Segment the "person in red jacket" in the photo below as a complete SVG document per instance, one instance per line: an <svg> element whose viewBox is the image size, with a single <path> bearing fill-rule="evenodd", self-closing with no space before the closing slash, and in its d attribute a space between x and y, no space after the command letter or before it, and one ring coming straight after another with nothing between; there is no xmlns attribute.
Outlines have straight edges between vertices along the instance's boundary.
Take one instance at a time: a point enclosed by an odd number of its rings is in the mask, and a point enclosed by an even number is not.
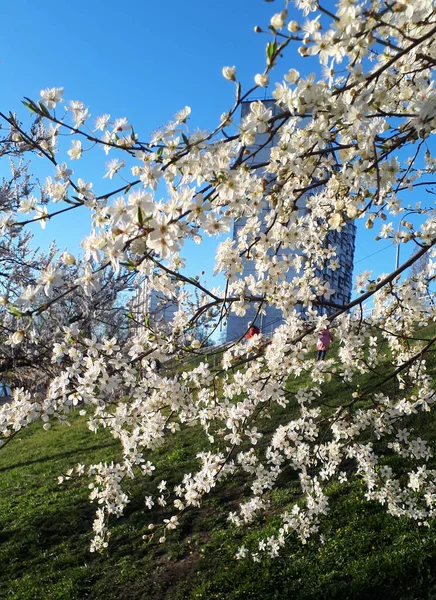
<svg viewBox="0 0 436 600"><path fill-rule="evenodd" d="M257 326L253 325L249 328L247 335L246 333L246 339L250 339L255 336L253 335L258 335L260 334L260 330Z"/></svg>
<svg viewBox="0 0 436 600"><path fill-rule="evenodd" d="M333 335L327 328L323 328L318 335L318 339L316 347L317 349L317 360L324 360L327 352L331 343L334 339Z"/></svg>

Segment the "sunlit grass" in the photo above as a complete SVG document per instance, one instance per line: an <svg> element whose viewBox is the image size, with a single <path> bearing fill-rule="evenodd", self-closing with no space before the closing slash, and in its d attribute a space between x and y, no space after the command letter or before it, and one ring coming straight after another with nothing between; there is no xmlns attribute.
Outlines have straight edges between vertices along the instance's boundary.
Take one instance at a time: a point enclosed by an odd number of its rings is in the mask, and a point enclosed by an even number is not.
<svg viewBox="0 0 436 600"><path fill-rule="evenodd" d="M238 475L213 492L203 508L189 511L182 517L180 529L169 535L166 545L143 540L150 519L158 520L172 513L170 508L147 511L143 502L151 480L140 478L128 484L131 500L123 517L112 522L112 535L108 552L102 555L89 553L89 546L95 506L89 505L88 479L73 480L59 486L56 478L74 464L116 460L120 458L120 445L105 431L93 434L87 430L84 416L71 418L71 427L56 425L47 433L37 424L20 432L17 438L0 452L0 597L17 600L90 599L128 600L155 599L180 600L184 598L261 599L379 598L408 599L436 597L436 529L418 528L412 521L390 518L381 506L365 501L363 484L354 479L344 487L332 483L328 489L332 508L322 524L322 537L316 536L304 547L291 538L281 558L257 563L235 560L234 556L241 543L255 547L260 539L275 532L279 522L278 513L298 500L298 486L292 474L281 479L279 487L271 493L272 509L247 530L239 531L227 524L226 515L248 491L242 476ZM166 477L169 488L178 482L185 472L193 472L198 465L195 456L204 444L204 433L193 427L176 434L150 457L156 465L157 478ZM270 433L278 423L291 419L296 413L292 403L286 408L277 407L264 425ZM344 401L348 392L333 378L324 388L324 398L330 403ZM414 423L433 443L436 436L433 415L422 415ZM287 382L289 392L310 383L308 375ZM374 375L360 378L362 387L374 380ZM429 368L434 368L434 353L428 357Z"/></svg>

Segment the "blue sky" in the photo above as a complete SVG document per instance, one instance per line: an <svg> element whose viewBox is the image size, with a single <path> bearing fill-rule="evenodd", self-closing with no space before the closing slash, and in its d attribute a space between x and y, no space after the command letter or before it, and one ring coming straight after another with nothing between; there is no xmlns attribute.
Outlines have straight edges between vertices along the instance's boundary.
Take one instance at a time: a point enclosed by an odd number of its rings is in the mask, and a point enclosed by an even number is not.
<svg viewBox="0 0 436 600"><path fill-rule="evenodd" d="M107 112L113 117L127 117L143 141L155 129L171 119L173 114L186 105L192 108L190 128L211 129L216 125L221 114L231 106L234 98L234 86L222 78L222 66L236 65L239 79L245 88L252 85L254 75L264 69L267 36L253 33L255 24L267 29L272 13L283 8L281 3L268 3L263 0L221 0L215 3L201 0L154 2L143 0L131 0L127 2L84 0L68 3L63 0L46 0L36 3L25 0L0 3L0 18L3 25L0 49L0 109L5 110L18 110L24 121L28 118L26 111L19 108L24 95L38 100L40 90L47 87L65 87L65 100L83 100L94 117ZM359 227L356 251L356 273L371 268L376 274L393 269L396 249L384 241L376 244L373 239L375 234ZM35 229L37 243L45 245L47 238L56 239L59 247L77 251L78 240L86 234L88 225L85 213L78 213L49 224L43 235L39 227ZM101 156L85 164L83 160L73 164L76 175L93 182L97 191L108 191L112 182L100 179L104 173L103 166L108 159L101 151ZM192 273L204 268L209 275L213 269L213 243L206 248L193 247L187 250L187 257L192 266ZM302 59L293 48L286 56L274 79L293 67L306 74L316 69L314 60ZM32 170L42 179L51 172L37 162ZM211 284L211 276L207 275L207 282Z"/></svg>

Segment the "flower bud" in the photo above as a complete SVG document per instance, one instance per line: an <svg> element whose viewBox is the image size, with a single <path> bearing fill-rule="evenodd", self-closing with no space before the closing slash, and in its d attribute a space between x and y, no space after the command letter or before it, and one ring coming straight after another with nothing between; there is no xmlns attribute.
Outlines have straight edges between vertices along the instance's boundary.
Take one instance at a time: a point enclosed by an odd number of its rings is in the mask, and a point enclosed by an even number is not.
<svg viewBox="0 0 436 600"><path fill-rule="evenodd" d="M23 330L17 330L11 337L11 341L12 345L17 345L21 344L24 339L25 335L25 331Z"/></svg>
<svg viewBox="0 0 436 600"><path fill-rule="evenodd" d="M299 54L303 57L307 57L308 55L308 48L305 46L301 46L298 50Z"/></svg>
<svg viewBox="0 0 436 600"><path fill-rule="evenodd" d="M399 13L403 12L407 10L407 6L406 5L404 2L396 2L393 6L392 10L395 12Z"/></svg>
<svg viewBox="0 0 436 600"><path fill-rule="evenodd" d="M279 13L276 13L271 19L270 23L273 28L276 29L280 29L284 26L285 22L286 19L288 15L287 10L283 10Z"/></svg>
<svg viewBox="0 0 436 600"><path fill-rule="evenodd" d="M353 205L351 205L347 207L347 215L348 217L353 219L357 216L358 212L357 208Z"/></svg>
<svg viewBox="0 0 436 600"><path fill-rule="evenodd" d="M222 72L223 75L225 79L232 81L236 81L236 67L232 66L234 67L223 67Z"/></svg>
<svg viewBox="0 0 436 600"><path fill-rule="evenodd" d="M300 27L297 21L293 20L289 22L287 27L290 32L293 33L298 32L300 29Z"/></svg>
<svg viewBox="0 0 436 600"><path fill-rule="evenodd" d="M65 265L72 265L76 263L76 261L75 257L71 254L67 252L64 252L61 257L62 260Z"/></svg>
<svg viewBox="0 0 436 600"><path fill-rule="evenodd" d="M300 77L300 73L295 69L291 68L288 73L284 76L284 78L288 83L292 84L296 83L299 79Z"/></svg>
<svg viewBox="0 0 436 600"><path fill-rule="evenodd" d="M343 222L343 219L341 213L335 211L329 220L329 225L331 229L336 229L342 226Z"/></svg>
<svg viewBox="0 0 436 600"><path fill-rule="evenodd" d="M263 87L267 87L269 83L269 78L268 74L257 74L254 79L255 79L256 86L257 85Z"/></svg>

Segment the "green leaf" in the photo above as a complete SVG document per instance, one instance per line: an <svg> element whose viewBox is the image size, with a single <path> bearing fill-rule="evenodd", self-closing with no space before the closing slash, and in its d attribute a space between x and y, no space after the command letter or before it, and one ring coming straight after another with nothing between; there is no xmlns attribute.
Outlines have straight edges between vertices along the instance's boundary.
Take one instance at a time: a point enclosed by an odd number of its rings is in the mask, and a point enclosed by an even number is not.
<svg viewBox="0 0 436 600"><path fill-rule="evenodd" d="M138 220L140 225L143 226L144 222L143 215L141 208L142 207L138 207Z"/></svg>
<svg viewBox="0 0 436 600"><path fill-rule="evenodd" d="M40 101L38 104L40 111L45 115L43 116L49 117L51 116L48 110L44 104L44 103Z"/></svg>
<svg viewBox="0 0 436 600"><path fill-rule="evenodd" d="M268 42L266 49L267 59L268 64L271 64L272 62L277 49L277 45L276 41L272 42Z"/></svg>
<svg viewBox="0 0 436 600"><path fill-rule="evenodd" d="M22 102L25 107L28 108L29 111L33 113L39 114L39 112L38 108L32 100L26 97L25 96L25 101L23 100Z"/></svg>

